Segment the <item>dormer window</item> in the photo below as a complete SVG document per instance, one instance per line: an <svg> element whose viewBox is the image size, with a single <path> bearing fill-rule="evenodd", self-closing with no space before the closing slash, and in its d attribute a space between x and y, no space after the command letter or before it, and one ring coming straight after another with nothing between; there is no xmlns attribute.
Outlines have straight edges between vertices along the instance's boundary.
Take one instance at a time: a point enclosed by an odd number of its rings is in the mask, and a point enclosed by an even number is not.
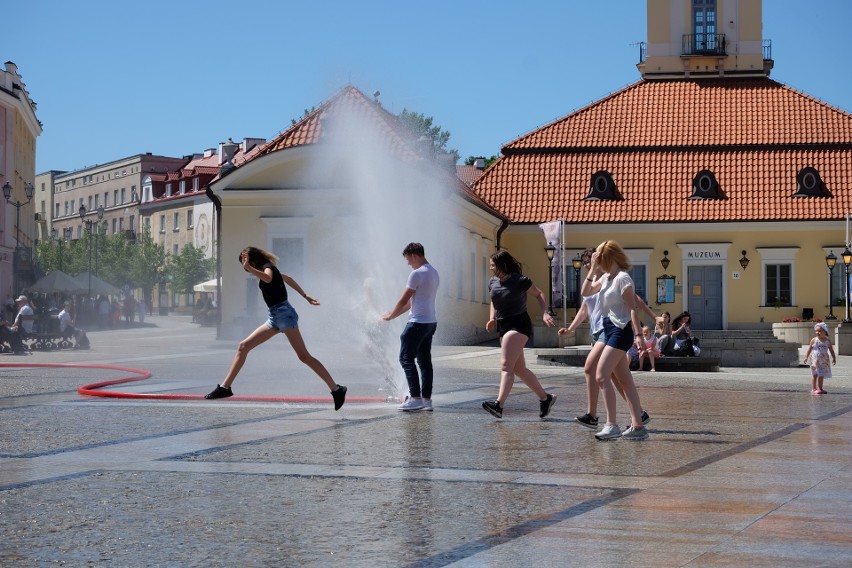
<svg viewBox="0 0 852 568"><path fill-rule="evenodd" d="M622 199L618 192L611 174L605 170L600 170L592 175L591 180L589 193L585 199L589 201L596 201L600 200L617 201Z"/></svg>
<svg viewBox="0 0 852 568"><path fill-rule="evenodd" d="M812 167L805 167L798 172L797 177L797 189L793 197L826 197L830 195L818 171Z"/></svg>
<svg viewBox="0 0 852 568"><path fill-rule="evenodd" d="M722 192L713 172L709 170L701 170L694 178L692 184L692 194L689 199L724 199Z"/></svg>

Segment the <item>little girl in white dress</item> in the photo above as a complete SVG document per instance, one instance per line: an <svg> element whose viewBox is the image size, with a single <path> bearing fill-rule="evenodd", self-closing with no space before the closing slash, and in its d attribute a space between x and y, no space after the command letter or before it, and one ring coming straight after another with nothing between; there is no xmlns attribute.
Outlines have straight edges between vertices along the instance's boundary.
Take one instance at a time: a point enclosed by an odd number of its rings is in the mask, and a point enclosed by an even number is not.
<svg viewBox="0 0 852 568"><path fill-rule="evenodd" d="M831 378L831 364L836 364L836 358L831 341L828 338L829 327L824 322L820 322L814 325L815 336L810 342L809 347L804 362L810 365L812 376L812 395L820 395L828 393L823 388L823 382L825 378Z"/></svg>

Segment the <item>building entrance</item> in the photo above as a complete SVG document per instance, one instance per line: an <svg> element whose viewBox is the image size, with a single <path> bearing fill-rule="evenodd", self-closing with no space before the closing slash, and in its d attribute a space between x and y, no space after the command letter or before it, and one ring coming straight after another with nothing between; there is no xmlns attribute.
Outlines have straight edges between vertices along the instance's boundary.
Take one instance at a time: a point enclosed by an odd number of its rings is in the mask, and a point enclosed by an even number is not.
<svg viewBox="0 0 852 568"><path fill-rule="evenodd" d="M691 315L691 328L698 330L705 329L709 330L722 329L723 319L722 291L723 293L722 266L688 266L688 273L687 308Z"/></svg>

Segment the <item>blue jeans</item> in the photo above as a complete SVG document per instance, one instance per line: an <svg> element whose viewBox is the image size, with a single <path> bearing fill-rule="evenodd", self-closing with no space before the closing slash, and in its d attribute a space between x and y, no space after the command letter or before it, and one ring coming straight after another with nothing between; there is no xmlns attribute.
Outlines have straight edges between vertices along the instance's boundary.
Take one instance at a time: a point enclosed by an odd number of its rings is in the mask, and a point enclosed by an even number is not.
<svg viewBox="0 0 852 568"><path fill-rule="evenodd" d="M437 323L420 323L408 322L400 337L401 345L399 359L407 380L409 388L409 395L414 398L431 398L433 381L433 368L431 358L431 349L432 339L437 327ZM418 365L420 370L420 376L418 376Z"/></svg>

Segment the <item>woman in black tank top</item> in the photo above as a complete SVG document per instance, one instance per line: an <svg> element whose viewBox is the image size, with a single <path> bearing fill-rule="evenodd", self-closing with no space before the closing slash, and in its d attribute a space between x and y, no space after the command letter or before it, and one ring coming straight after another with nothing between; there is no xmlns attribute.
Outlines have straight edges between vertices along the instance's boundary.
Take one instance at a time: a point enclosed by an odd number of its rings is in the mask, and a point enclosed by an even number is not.
<svg viewBox="0 0 852 568"><path fill-rule="evenodd" d="M344 404L347 388L336 383L322 363L310 354L306 347L297 324L298 316L289 302L285 282L311 305L319 305L319 301L307 295L295 280L285 274L281 274L275 264L278 258L265 250L254 247L247 247L241 251L239 259L245 271L258 278L261 292L269 310L269 320L260 326L240 343L229 371L224 381L204 397L208 399L226 398L233 395L231 385L242 367L250 351L280 333L284 333L300 360L312 369L330 388L336 411Z"/></svg>

